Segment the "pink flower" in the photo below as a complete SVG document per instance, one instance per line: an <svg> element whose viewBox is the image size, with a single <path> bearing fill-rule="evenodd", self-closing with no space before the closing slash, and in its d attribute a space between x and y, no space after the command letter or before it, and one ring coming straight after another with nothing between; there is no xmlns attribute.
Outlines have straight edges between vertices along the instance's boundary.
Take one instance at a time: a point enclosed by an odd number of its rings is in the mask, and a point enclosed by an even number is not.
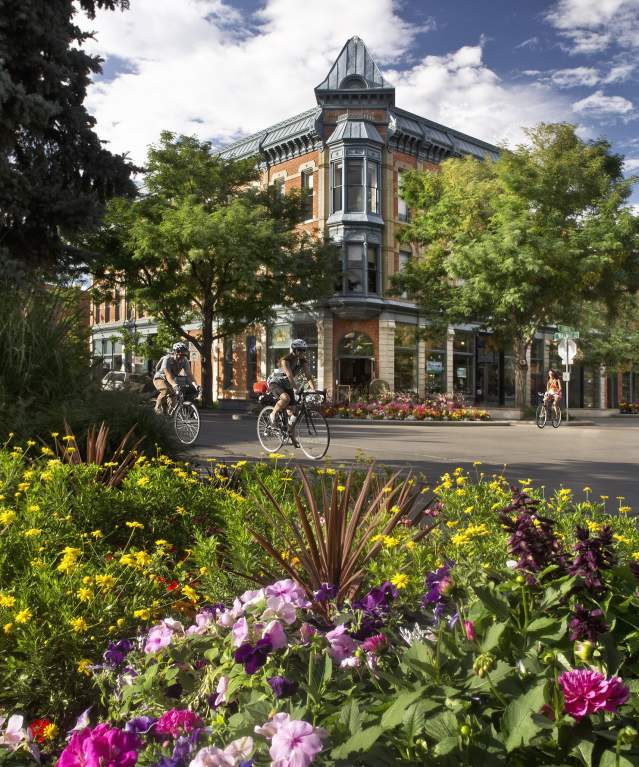
<svg viewBox="0 0 639 767"><path fill-rule="evenodd" d="M315 728L310 724L301 720L290 720L281 726L273 736L269 752L272 759L272 767L306 767L312 763L317 755L322 749L322 742L321 738L325 736L325 731Z"/></svg>
<svg viewBox="0 0 639 767"><path fill-rule="evenodd" d="M229 682L229 678L223 675L219 680L216 689L217 696L215 700L214 705L216 707L226 702L226 695L228 687Z"/></svg>
<svg viewBox="0 0 639 767"><path fill-rule="evenodd" d="M464 628L467 639L471 641L475 641L476 634L474 624L472 621L464 621Z"/></svg>
<svg viewBox="0 0 639 767"><path fill-rule="evenodd" d="M602 711L614 712L629 699L629 690L618 676L607 679L602 673L588 669L574 669L560 675L558 680L564 696L565 706L565 711L578 721L588 715Z"/></svg>
<svg viewBox="0 0 639 767"><path fill-rule="evenodd" d="M169 624L168 621L162 621L161 623L151 628L147 636L144 648L145 653L149 654L156 652L165 647L171 644L174 633L174 627Z"/></svg>
<svg viewBox="0 0 639 767"><path fill-rule="evenodd" d="M386 637L382 634L378 634L367 638L362 643L361 647L365 652L373 654L381 654L386 648L388 643Z"/></svg>
<svg viewBox="0 0 639 767"><path fill-rule="evenodd" d="M246 641L249 635L249 627L246 618L242 617L234 624L232 629L233 641L234 646L238 647Z"/></svg>
<svg viewBox="0 0 639 767"><path fill-rule="evenodd" d="M277 621L272 621L267 624L263 631L262 637L264 638L268 635L271 641L273 650L285 649L288 645L288 640L281 623Z"/></svg>
<svg viewBox="0 0 639 767"><path fill-rule="evenodd" d="M275 618L281 620L288 625L293 624L297 618L297 611L295 606L290 602L280 597L271 596L267 600L267 608L261 617L266 620Z"/></svg>
<svg viewBox="0 0 639 767"><path fill-rule="evenodd" d="M187 709L182 710L172 709L163 714L157 722L155 726L155 731L161 735L170 735L175 738L181 735L190 733L195 729L202 726L202 722L199 716L195 713Z"/></svg>
<svg viewBox="0 0 639 767"><path fill-rule="evenodd" d="M251 737L243 737L232 742L224 749L220 749L216 747L212 746L201 749L190 763L189 767L236 767L240 762L248 759L253 749L253 741Z"/></svg>
<svg viewBox="0 0 639 767"><path fill-rule="evenodd" d="M345 668L358 668L361 664L360 658L354 655L342 659L340 663L340 667Z"/></svg>
<svg viewBox="0 0 639 767"><path fill-rule="evenodd" d="M285 713L278 713L273 716L272 719L261 726L255 726L254 730L256 734L262 735L267 738L272 738L280 728L290 721L290 716Z"/></svg>
<svg viewBox="0 0 639 767"><path fill-rule="evenodd" d="M256 590L250 590L245 592L240 596L240 600L245 610L251 611L257 608L262 607L266 600L266 595L264 589L260 589Z"/></svg>
<svg viewBox="0 0 639 767"><path fill-rule="evenodd" d="M308 644L317 633L317 629L310 624L306 623L302 623L299 630L300 639L303 644Z"/></svg>
<svg viewBox="0 0 639 767"><path fill-rule="evenodd" d="M267 596L279 597L284 601L292 604L297 607L304 608L309 607L310 603L303 588L291 579L284 579L266 587L265 592Z"/></svg>
<svg viewBox="0 0 639 767"><path fill-rule="evenodd" d="M94 729L88 728L74 732L68 744L61 754L56 767L131 767L137 762L138 750L143 746L137 736L132 733L125 732L117 728L111 728L106 724L99 724Z"/></svg>
<svg viewBox="0 0 639 767"><path fill-rule="evenodd" d="M352 654L356 646L354 640L346 632L346 627L342 624L335 629L327 633L325 636L330 645L330 653L334 660L341 661Z"/></svg>
<svg viewBox="0 0 639 767"><path fill-rule="evenodd" d="M8 718L6 729L4 733L0 733L0 745L8 748L12 751L16 751L22 743L27 740L28 733L24 726L24 716L15 714ZM2 728L6 720L6 717L0 717L0 728Z"/></svg>

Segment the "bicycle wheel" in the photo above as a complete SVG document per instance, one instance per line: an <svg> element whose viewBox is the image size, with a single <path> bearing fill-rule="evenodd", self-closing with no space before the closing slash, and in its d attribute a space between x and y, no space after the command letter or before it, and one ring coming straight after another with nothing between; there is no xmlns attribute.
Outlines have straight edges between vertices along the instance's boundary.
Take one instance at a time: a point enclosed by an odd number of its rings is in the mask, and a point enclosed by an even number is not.
<svg viewBox="0 0 639 767"><path fill-rule="evenodd" d="M546 408L544 402L538 406L536 414L536 423L538 427L543 429L546 424L547 413Z"/></svg>
<svg viewBox="0 0 639 767"><path fill-rule="evenodd" d="M270 415L274 408L270 405L262 409L258 416L257 423L257 435L260 443L264 450L270 453L276 452L283 445L283 435L279 423L273 425L270 420Z"/></svg>
<svg viewBox="0 0 639 767"><path fill-rule="evenodd" d="M295 435L300 447L306 456L314 460L320 460L326 453L330 443L330 433L328 424L324 416L316 410L305 410L298 420L295 425Z"/></svg>
<svg viewBox="0 0 639 767"><path fill-rule="evenodd" d="M200 419L197 407L192 403L188 402L184 402L177 407L173 416L175 432L178 440L184 445L191 445L198 438L200 427Z"/></svg>
<svg viewBox="0 0 639 767"><path fill-rule="evenodd" d="M552 413L552 427L557 428L561 425L562 416L561 409L559 405L557 405L557 411Z"/></svg>

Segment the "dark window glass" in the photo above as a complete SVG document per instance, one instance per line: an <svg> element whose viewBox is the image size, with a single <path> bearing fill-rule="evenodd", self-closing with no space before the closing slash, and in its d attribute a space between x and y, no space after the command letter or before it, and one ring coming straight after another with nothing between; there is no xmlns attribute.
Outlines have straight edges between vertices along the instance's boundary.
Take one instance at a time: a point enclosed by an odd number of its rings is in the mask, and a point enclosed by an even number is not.
<svg viewBox="0 0 639 767"><path fill-rule="evenodd" d="M345 280L346 284L345 288L347 292L354 293L363 293L363 246L360 244L348 244L346 248L346 265Z"/></svg>
<svg viewBox="0 0 639 767"><path fill-rule="evenodd" d="M111 320L111 305L109 301L107 300L104 305L104 321L106 322L110 322Z"/></svg>
<svg viewBox="0 0 639 767"><path fill-rule="evenodd" d="M378 294L378 247L374 246L368 245L367 250L367 289L369 294Z"/></svg>
<svg viewBox="0 0 639 767"><path fill-rule="evenodd" d="M399 221L409 221L409 211L407 205L405 201L402 197L402 177L403 171L398 171L397 177L398 195L398 217Z"/></svg>
<svg viewBox="0 0 639 767"><path fill-rule="evenodd" d="M343 162L340 160L333 163L332 168L333 168L332 201L332 212L337 212L342 210L342 197L343 175Z"/></svg>
<svg viewBox="0 0 639 767"><path fill-rule="evenodd" d="M368 211L372 213L379 213L379 163L369 160L367 162L367 183Z"/></svg>
<svg viewBox="0 0 639 767"><path fill-rule="evenodd" d="M304 214L304 220L309 220L313 218L313 198L314 178L312 170L304 170L301 175L301 186L303 194Z"/></svg>
<svg viewBox="0 0 639 767"><path fill-rule="evenodd" d="M225 336L223 344L223 389L230 389L233 385L233 339Z"/></svg>
<svg viewBox="0 0 639 767"><path fill-rule="evenodd" d="M453 346L455 352L464 353L474 353L474 334L468 332L456 330L454 335Z"/></svg>
<svg viewBox="0 0 639 767"><path fill-rule="evenodd" d="M431 351L427 353L426 362L426 392L430 394L442 393L446 392L446 351Z"/></svg>
<svg viewBox="0 0 639 767"><path fill-rule="evenodd" d="M116 322L120 321L121 305L121 297L119 291L115 291L114 296L114 321Z"/></svg>
<svg viewBox="0 0 639 767"><path fill-rule="evenodd" d="M364 212L364 159L349 159L347 163L347 201L346 208L347 212Z"/></svg>

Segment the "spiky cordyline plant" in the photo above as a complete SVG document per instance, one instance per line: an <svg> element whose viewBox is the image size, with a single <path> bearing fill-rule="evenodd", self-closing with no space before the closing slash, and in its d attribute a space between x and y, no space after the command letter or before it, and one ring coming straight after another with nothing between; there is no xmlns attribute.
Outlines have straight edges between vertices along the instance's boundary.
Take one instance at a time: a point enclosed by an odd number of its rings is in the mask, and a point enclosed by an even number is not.
<svg viewBox="0 0 639 767"><path fill-rule="evenodd" d="M303 587L310 598L324 583L336 586L338 603L356 594L365 575L366 564L380 551L382 540L371 541L375 535L388 536L397 525L410 514L416 512L416 500L420 494L410 476L398 482L399 471L382 483L371 465L358 492L353 491L353 471L347 474L342 491L337 473L330 484L323 480L319 491L313 489L305 472L299 469L303 492L295 491L296 513L291 516L285 513L265 484L260 484L272 507L273 521L279 524L291 555L287 562L268 541L254 529L250 531L257 542L279 565L286 573ZM435 525L418 527L411 540L418 541L424 538ZM290 563L299 558L299 568Z"/></svg>
<svg viewBox="0 0 639 767"><path fill-rule="evenodd" d="M97 479L109 487L119 487L140 456L137 449L143 441L141 437L129 447L129 443L133 436L134 426L125 434L118 446L111 455L107 457L109 427L103 422L98 429L95 425L89 427L86 438L86 447L84 457L80 452L77 440L69 425L65 422L65 437L60 444L56 436L55 441L56 450L60 458L65 462L73 465L86 464L93 464L100 467Z"/></svg>

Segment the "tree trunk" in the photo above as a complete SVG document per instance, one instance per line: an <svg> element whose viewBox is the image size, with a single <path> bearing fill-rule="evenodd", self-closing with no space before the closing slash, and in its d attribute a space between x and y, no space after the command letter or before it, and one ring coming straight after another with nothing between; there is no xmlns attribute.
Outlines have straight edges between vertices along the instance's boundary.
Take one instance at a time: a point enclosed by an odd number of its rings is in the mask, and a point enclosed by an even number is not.
<svg viewBox="0 0 639 767"><path fill-rule="evenodd" d="M213 337L213 315L211 310L205 306L203 312L202 337L201 364L202 378L203 404L205 408L210 408L213 403L213 394L212 396L213 382L212 347Z"/></svg>
<svg viewBox="0 0 639 767"><path fill-rule="evenodd" d="M524 339L517 339L514 344L515 358L515 405L523 411L527 404L526 395L526 386L529 372L527 356L531 344Z"/></svg>

